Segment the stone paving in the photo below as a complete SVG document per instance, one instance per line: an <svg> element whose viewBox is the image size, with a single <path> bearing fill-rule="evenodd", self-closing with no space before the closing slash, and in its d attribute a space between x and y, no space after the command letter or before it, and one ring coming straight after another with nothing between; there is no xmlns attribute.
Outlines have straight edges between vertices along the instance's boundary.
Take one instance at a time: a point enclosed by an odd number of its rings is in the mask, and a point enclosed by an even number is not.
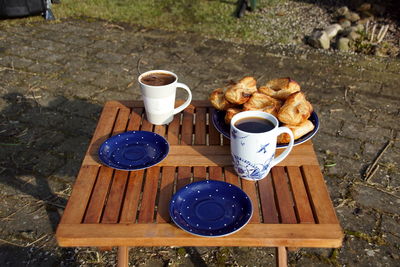
<svg viewBox="0 0 400 267"><path fill-rule="evenodd" d="M55 242L54 233L103 105L104 101L115 99L140 99L136 80L138 73L153 69L167 69L179 74L180 80L191 87L194 99L205 99L214 88L247 75L254 75L260 84L272 78L289 76L299 82L320 118L321 124L320 130L313 140L337 214L345 232L343 247L339 249L301 249L289 253L289 264L298 266L398 266L400 251L400 146L398 141L400 106L400 60L311 51L303 47L270 47L231 43L205 38L188 33L165 32L97 21L90 22L79 20L74 21L16 26L0 25L0 230L0 266L111 266L115 264L115 251L100 251L94 248L59 248ZM130 254L131 266L261 266L272 265L274 261L274 250L270 248L193 248L163 248L133 248ZM365 176L369 166L375 166L369 176Z"/></svg>

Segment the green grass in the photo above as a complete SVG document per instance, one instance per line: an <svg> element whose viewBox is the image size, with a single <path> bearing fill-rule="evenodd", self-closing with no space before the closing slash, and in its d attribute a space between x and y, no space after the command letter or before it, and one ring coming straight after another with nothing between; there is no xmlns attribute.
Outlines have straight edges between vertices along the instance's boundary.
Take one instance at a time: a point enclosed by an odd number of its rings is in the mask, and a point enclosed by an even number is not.
<svg viewBox="0 0 400 267"><path fill-rule="evenodd" d="M259 34L260 29L269 25L260 25L260 12L246 12L246 15L239 20L233 15L236 9L237 0L82 0L78 1L74 0L62 0L60 5L53 5L53 10L57 19L82 18L88 18L101 19L116 23L120 22L143 26L143 27L163 29L167 30L186 31L198 33L202 35L225 39L233 39L258 42L263 40L262 34ZM259 0L257 3L257 9L273 6L289 0ZM29 18L24 20L25 22L36 21L39 18ZM19 23L14 21L9 24Z"/></svg>

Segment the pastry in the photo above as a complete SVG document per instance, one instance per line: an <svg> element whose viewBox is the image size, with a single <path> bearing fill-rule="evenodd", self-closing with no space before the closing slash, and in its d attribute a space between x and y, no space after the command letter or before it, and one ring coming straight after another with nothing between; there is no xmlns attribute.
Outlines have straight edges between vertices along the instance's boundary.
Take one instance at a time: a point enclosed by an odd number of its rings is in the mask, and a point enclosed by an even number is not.
<svg viewBox="0 0 400 267"><path fill-rule="evenodd" d="M243 110L258 110L266 112L271 114L275 116L277 116L279 110L281 106L281 102L280 101L262 93L256 92L254 93L253 93L249 100L243 105Z"/></svg>
<svg viewBox="0 0 400 267"><path fill-rule="evenodd" d="M298 125L300 124L309 118L313 110L312 105L306 100L305 95L301 92L296 92L288 97L284 104L279 111L277 118L284 124L293 125Z"/></svg>
<svg viewBox="0 0 400 267"><path fill-rule="evenodd" d="M260 87L259 91L274 98L276 98L282 100L286 100L288 96L292 94L293 93L300 91L300 85L289 77L285 77L287 78L279 78L268 81L265 85Z"/></svg>
<svg viewBox="0 0 400 267"><path fill-rule="evenodd" d="M243 78L239 81L239 82L228 87L227 92L226 90L225 96L226 100L233 104L239 105L243 104L248 101L253 93L257 91L256 82L255 78L253 77L247 76Z"/></svg>
<svg viewBox="0 0 400 267"><path fill-rule="evenodd" d="M210 94L209 99L211 103L213 106L214 107L219 110L226 110L229 108L234 106L234 105L227 101L224 96L225 95L224 90L223 88L217 88Z"/></svg>
<svg viewBox="0 0 400 267"><path fill-rule="evenodd" d="M236 114L241 112L243 110L240 108L230 108L226 110L226 113L224 119L226 124L230 124L230 122L234 115L236 115Z"/></svg>
<svg viewBox="0 0 400 267"><path fill-rule="evenodd" d="M285 126L289 128L293 133L294 137L295 140L299 138L312 131L315 127L313 123L309 120L307 120L305 121L299 125L288 125L284 124L283 126ZM290 136L286 133L282 133L284 134L279 135L277 139L279 144L284 143L289 143L290 139Z"/></svg>

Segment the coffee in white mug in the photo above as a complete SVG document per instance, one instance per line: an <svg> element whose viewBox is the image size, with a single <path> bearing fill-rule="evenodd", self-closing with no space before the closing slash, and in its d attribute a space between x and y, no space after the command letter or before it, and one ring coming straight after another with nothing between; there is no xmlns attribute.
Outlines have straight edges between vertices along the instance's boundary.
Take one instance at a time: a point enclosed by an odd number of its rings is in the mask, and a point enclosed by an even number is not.
<svg viewBox="0 0 400 267"><path fill-rule="evenodd" d="M164 70L152 70L142 74L137 78L140 86L145 108L147 120L151 123L157 125L169 124L173 120L173 116L186 108L190 103L192 99L192 95L188 86L182 83L179 83L177 75L172 72ZM174 109L177 88L185 89L188 94L186 101L180 106Z"/></svg>

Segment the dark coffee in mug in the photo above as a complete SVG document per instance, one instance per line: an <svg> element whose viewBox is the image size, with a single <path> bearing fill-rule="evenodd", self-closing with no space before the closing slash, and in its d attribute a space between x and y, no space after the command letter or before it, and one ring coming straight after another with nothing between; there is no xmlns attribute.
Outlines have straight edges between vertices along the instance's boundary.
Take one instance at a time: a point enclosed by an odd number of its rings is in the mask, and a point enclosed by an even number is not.
<svg viewBox="0 0 400 267"><path fill-rule="evenodd" d="M156 73L151 73L141 78L141 82L147 85L154 86L160 86L167 85L172 83L177 79L172 75L167 73L155 72Z"/></svg>
<svg viewBox="0 0 400 267"><path fill-rule="evenodd" d="M260 133L267 132L275 128L275 125L270 121L266 119L259 117L246 117L248 118L243 118L239 120L235 123L235 127L245 132L254 133Z"/></svg>

